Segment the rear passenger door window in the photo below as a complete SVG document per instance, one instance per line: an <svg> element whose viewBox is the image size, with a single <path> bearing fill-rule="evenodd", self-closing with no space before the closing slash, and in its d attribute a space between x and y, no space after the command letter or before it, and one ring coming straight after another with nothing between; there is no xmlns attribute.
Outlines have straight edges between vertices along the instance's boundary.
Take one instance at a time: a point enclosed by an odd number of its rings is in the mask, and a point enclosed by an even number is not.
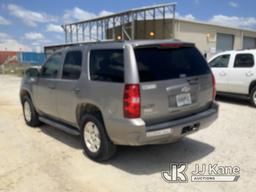
<svg viewBox="0 0 256 192"><path fill-rule="evenodd" d="M80 51L71 51L67 53L64 62L62 76L63 79L72 80L78 80L80 78L82 62L82 52Z"/></svg>
<svg viewBox="0 0 256 192"><path fill-rule="evenodd" d="M254 65L254 58L252 54L237 54L235 58L234 67L235 68L252 68Z"/></svg>
<svg viewBox="0 0 256 192"><path fill-rule="evenodd" d="M212 61L210 62L210 66L213 68L227 68L230 60L230 55L228 54L224 55L222 55L217 57Z"/></svg>
<svg viewBox="0 0 256 192"><path fill-rule="evenodd" d="M124 82L124 61L123 50L121 49L113 49L109 50L105 49L106 50L91 50L90 55L90 78L92 81L96 81L113 82L120 83Z"/></svg>

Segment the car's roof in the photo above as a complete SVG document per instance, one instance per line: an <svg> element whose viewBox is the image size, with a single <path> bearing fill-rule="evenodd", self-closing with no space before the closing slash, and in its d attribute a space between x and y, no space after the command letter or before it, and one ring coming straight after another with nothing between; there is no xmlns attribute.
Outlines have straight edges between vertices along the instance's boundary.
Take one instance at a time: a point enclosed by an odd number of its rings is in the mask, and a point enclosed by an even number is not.
<svg viewBox="0 0 256 192"><path fill-rule="evenodd" d="M164 44L173 43L182 44L187 43L192 44L194 43L185 42L175 39L171 39L169 40L140 40L128 41L124 41L124 44L130 44L134 46L149 45L160 44Z"/></svg>
<svg viewBox="0 0 256 192"><path fill-rule="evenodd" d="M239 53L256 53L256 49L245 49L243 50L235 50L225 51L218 54L218 55L222 54L220 55L224 54Z"/></svg>
<svg viewBox="0 0 256 192"><path fill-rule="evenodd" d="M167 40L142 40L124 41L102 41L90 42L86 42L67 44L62 44L46 46L45 48L51 48L62 47L66 47L68 48L63 48L66 50L70 49L74 49L80 47L94 46L99 47L121 47L125 45L129 44L135 47L136 46L150 45L159 44L166 44L170 43L181 44L194 44L189 42L185 42L175 39L169 39ZM55 52L63 51L63 49L60 49L57 51Z"/></svg>
<svg viewBox="0 0 256 192"><path fill-rule="evenodd" d="M243 50L235 50L225 51L218 53L209 59L208 61L210 61L219 56L227 54L240 53L245 53L243 54L247 53L256 54L256 49L245 49Z"/></svg>

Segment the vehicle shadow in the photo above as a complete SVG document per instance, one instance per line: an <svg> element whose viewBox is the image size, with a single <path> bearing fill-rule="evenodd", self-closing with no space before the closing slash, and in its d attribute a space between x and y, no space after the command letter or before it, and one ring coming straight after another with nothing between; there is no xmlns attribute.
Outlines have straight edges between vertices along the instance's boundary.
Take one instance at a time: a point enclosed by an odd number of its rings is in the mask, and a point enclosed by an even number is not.
<svg viewBox="0 0 256 192"><path fill-rule="evenodd" d="M38 127L41 131L43 133L71 147L77 149L82 149L80 141L80 137L78 136L74 136L66 133L60 130L49 125L44 124L39 127Z"/></svg>
<svg viewBox="0 0 256 192"><path fill-rule="evenodd" d="M233 104L247 106L251 107L249 99L245 97L232 96L226 95L217 95L216 97L216 101L217 101Z"/></svg>
<svg viewBox="0 0 256 192"><path fill-rule="evenodd" d="M124 146L119 146L116 156L102 164L110 165L122 170L131 174L140 175L148 175L168 170L169 163L173 162L173 163L177 162L190 163L194 161L198 160L208 155L213 152L215 148L208 144L192 139L186 137L176 143L156 145L140 146L136 147ZM38 128L45 134L57 140L62 143L67 145L73 148L81 151L81 158L84 158L80 142L80 138L76 136L72 136L62 131L47 125L43 125Z"/></svg>
<svg viewBox="0 0 256 192"><path fill-rule="evenodd" d="M209 154L214 151L214 147L205 143L201 142L189 138L185 138L180 141L175 143L169 144L156 145L136 147L119 147L118 153L116 157L108 161L107 164L109 164L124 171L128 172L132 174L141 175L148 175L168 170L170 163L190 163L197 160L201 159Z"/></svg>

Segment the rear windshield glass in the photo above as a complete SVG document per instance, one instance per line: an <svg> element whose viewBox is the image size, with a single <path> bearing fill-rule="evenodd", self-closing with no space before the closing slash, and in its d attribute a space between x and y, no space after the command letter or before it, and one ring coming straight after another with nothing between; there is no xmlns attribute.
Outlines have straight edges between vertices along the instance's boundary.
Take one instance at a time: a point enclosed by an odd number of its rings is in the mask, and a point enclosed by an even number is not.
<svg viewBox="0 0 256 192"><path fill-rule="evenodd" d="M185 76L188 77L206 74L210 73L210 70L208 66L206 61L197 49L193 47L184 47L182 48L163 49L157 48L141 48L135 49L135 53L139 72L140 80L141 82L156 81L172 79L183 77Z"/></svg>

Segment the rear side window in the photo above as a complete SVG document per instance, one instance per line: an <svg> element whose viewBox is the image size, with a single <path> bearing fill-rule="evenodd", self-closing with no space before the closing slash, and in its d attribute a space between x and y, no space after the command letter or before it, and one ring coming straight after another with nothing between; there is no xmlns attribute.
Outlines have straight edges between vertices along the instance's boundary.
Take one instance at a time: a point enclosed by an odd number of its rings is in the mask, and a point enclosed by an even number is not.
<svg viewBox="0 0 256 192"><path fill-rule="evenodd" d="M230 60L230 55L226 54L228 55L222 55L217 57L212 61L210 62L210 66L213 68L227 68Z"/></svg>
<svg viewBox="0 0 256 192"><path fill-rule="evenodd" d="M62 78L65 79L72 80L76 80L80 78L82 62L82 52L80 51L71 51L66 54L66 55L63 67L63 71Z"/></svg>
<svg viewBox="0 0 256 192"><path fill-rule="evenodd" d="M193 47L184 47L182 48L163 49L157 48L147 48L135 49L135 52L140 79L141 82L157 81L164 80L180 78L180 77L187 76L187 77L201 75L211 73L207 63L203 57L197 49Z"/></svg>
<svg viewBox="0 0 256 192"><path fill-rule="evenodd" d="M118 82L119 83L124 82L124 61L123 50L121 49L115 49L113 50L92 50L90 53L90 76L91 80L96 81L114 82Z"/></svg>
<svg viewBox="0 0 256 192"><path fill-rule="evenodd" d="M235 58L234 68L250 68L254 66L254 59L252 54L237 54Z"/></svg>

